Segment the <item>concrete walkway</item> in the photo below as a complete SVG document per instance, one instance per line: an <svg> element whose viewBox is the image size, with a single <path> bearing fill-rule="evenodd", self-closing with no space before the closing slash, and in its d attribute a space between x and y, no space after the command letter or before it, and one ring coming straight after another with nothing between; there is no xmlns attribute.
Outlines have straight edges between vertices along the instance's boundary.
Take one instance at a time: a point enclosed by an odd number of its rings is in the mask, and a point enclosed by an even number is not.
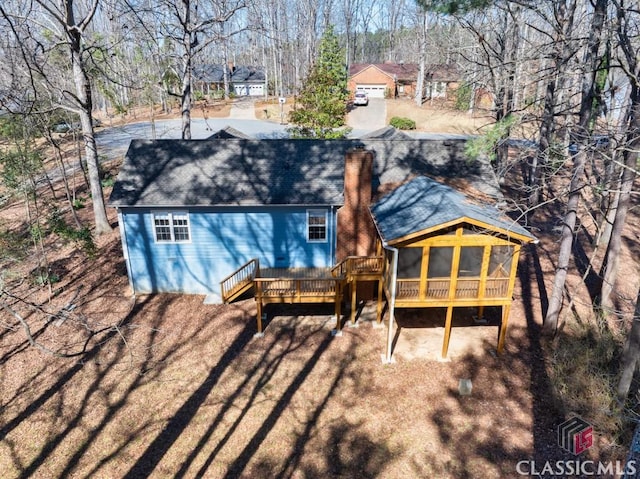
<svg viewBox="0 0 640 479"><path fill-rule="evenodd" d="M233 119L256 120L255 111L255 100L251 98L247 97L242 97L244 98L235 99L231 107L229 118Z"/></svg>

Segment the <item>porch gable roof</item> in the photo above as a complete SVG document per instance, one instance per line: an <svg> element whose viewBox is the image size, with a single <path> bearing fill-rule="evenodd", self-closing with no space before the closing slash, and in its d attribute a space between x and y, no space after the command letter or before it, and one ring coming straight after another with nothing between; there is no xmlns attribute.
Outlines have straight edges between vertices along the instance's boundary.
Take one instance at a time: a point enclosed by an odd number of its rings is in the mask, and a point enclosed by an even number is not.
<svg viewBox="0 0 640 479"><path fill-rule="evenodd" d="M522 242L531 242L536 240L534 236L516 222L500 212L496 207L473 203L467 197L451 188L422 175L400 186L384 197L371 207L372 215L385 242L393 244L418 234L432 231L466 220L493 231L504 234Z"/></svg>

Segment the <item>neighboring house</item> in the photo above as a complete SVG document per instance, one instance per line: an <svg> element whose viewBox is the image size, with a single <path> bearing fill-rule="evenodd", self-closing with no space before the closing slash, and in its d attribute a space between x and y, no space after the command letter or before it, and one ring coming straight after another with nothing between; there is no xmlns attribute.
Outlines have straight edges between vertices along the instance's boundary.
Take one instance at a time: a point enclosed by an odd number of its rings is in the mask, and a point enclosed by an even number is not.
<svg viewBox="0 0 640 479"><path fill-rule="evenodd" d="M254 67L244 66L238 66L233 69L231 80L233 86L234 92L236 96L264 96L266 93L266 77L264 71Z"/></svg>
<svg viewBox="0 0 640 479"><path fill-rule="evenodd" d="M383 98L388 97L393 98L399 96L407 96L412 97L415 93L416 84L418 72L418 66L414 64L381 63L383 64L351 64L349 70L348 89L353 93L358 90L362 90L368 93L370 98Z"/></svg>
<svg viewBox="0 0 640 479"><path fill-rule="evenodd" d="M203 94L209 95L213 92L224 90L224 75L226 73L229 84L230 91L237 96L264 96L266 92L266 77L264 71L258 68L249 66L239 66L216 64L207 64L194 67L193 72L194 82Z"/></svg>
<svg viewBox="0 0 640 479"><path fill-rule="evenodd" d="M262 306L270 302L336 302L337 329L341 329L340 304L350 290L353 317L359 280L378 282L379 314L383 297L389 302L391 315L396 307L448 307L446 344L454 306L479 306L501 306L506 327L520 245L535 240L525 229L490 205L502 199L489 163L464 157L465 139L430 140L408 139L384 129L380 135L396 139L312 140L260 140L235 138L199 140L132 140L110 198L110 205L117 208L123 248L131 287L136 293L173 292L204 294L229 300L254 287L258 308L258 332L262 331ZM466 197L440 182L449 183L471 195Z"/></svg>
<svg viewBox="0 0 640 479"><path fill-rule="evenodd" d="M431 65L425 69L425 99L437 99L448 100L452 99L452 95L459 86L461 76L455 65L439 64L441 65Z"/></svg>
<svg viewBox="0 0 640 479"><path fill-rule="evenodd" d="M397 97L414 97L416 92L419 66L414 64L381 63L383 64L354 64L350 66L348 87L350 91L365 90L371 98ZM436 65L428 65L425 70L425 99L448 99L458 86L460 81L460 73L455 65L440 64Z"/></svg>

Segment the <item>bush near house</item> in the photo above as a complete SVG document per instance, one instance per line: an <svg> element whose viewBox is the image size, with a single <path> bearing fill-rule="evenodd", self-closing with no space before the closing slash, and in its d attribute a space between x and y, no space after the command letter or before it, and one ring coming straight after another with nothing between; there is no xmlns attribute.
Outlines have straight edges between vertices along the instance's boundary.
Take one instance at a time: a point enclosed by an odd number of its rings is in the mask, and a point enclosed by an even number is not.
<svg viewBox="0 0 640 479"><path fill-rule="evenodd" d="M390 121L390 126L402 130L412 130L416 129L416 122L408 118L398 117L393 117Z"/></svg>

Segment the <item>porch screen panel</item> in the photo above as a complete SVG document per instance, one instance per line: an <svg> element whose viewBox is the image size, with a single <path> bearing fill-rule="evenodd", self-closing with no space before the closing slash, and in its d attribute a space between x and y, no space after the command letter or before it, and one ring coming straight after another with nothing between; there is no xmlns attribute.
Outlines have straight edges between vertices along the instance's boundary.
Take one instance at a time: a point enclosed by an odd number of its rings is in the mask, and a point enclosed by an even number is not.
<svg viewBox="0 0 640 479"><path fill-rule="evenodd" d="M509 277L511 266L511 261L514 250L513 246L507 245L500 245L491 247L491 252L489 264L489 269L488 273L489 277Z"/></svg>
<svg viewBox="0 0 640 479"><path fill-rule="evenodd" d="M492 298L499 298L506 297L508 293L509 278L514 250L513 246L505 245L500 245L491 247L489 264L488 277L486 281L485 297Z"/></svg>
<svg viewBox="0 0 640 479"><path fill-rule="evenodd" d="M462 247L460 253L460 260L459 264L458 277L480 277L484 250L484 247Z"/></svg>
<svg viewBox="0 0 640 479"><path fill-rule="evenodd" d="M427 285L426 294L427 298L441 300L446 299L449 295L451 272L454 247L430 247L429 252L427 278Z"/></svg>
<svg viewBox="0 0 640 479"><path fill-rule="evenodd" d="M421 272L422 253L423 249L420 247L410 247L406 248L400 248L398 251L398 279L420 278Z"/></svg>
<svg viewBox="0 0 640 479"><path fill-rule="evenodd" d="M430 278L451 278L451 270L454 247L430 247L429 252L428 270L427 277Z"/></svg>

